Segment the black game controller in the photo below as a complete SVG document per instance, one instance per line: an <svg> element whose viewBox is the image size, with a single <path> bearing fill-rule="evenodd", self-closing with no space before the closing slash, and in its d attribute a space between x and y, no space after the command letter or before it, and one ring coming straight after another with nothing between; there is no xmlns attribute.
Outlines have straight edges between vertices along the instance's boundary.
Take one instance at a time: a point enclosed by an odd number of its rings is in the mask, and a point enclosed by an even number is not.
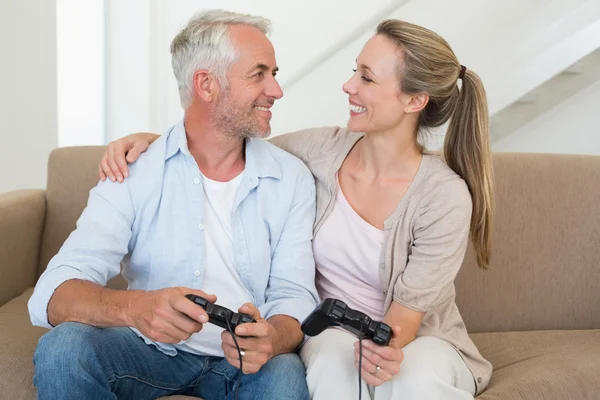
<svg viewBox="0 0 600 400"><path fill-rule="evenodd" d="M224 307L211 303L202 297L191 294L184 296L205 310L209 318L209 322L222 328L227 330L231 329L233 331L239 325L246 323L255 323L256 321L250 315L241 313L236 313Z"/></svg>
<svg viewBox="0 0 600 400"><path fill-rule="evenodd" d="M385 323L372 320L369 316L359 311L351 309L342 301L337 299L327 298L320 303L303 322L301 326L302 332L309 336L315 336L319 334L329 327L335 326L339 326L358 336L361 334L361 323L362 325L362 337L370 339L375 343L382 346L387 346L392 338L392 330L390 326Z"/></svg>

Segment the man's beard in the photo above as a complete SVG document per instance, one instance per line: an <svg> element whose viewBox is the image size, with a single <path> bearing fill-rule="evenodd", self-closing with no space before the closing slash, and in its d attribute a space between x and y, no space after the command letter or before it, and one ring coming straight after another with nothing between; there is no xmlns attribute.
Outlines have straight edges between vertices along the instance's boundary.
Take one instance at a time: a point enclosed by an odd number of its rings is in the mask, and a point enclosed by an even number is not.
<svg viewBox="0 0 600 400"><path fill-rule="evenodd" d="M265 138L269 136L271 132L269 123L266 129L262 127L254 111L254 106L247 110L236 104L232 99L229 91L224 91L215 104L215 111L214 118L215 124L218 130L231 137L240 139L251 138Z"/></svg>

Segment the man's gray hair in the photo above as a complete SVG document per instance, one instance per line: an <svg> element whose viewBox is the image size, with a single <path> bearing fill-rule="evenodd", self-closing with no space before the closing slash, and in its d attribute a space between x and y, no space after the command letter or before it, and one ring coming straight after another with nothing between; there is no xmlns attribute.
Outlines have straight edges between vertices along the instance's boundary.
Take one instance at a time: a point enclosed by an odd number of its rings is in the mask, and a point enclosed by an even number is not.
<svg viewBox="0 0 600 400"><path fill-rule="evenodd" d="M192 104L194 90L193 85L193 76L197 70L206 69L214 73L223 89L228 87L226 74L230 66L238 59L239 55L229 37L229 26L237 24L253 26L268 35L271 29L271 24L269 20L262 17L219 10L210 10L196 14L173 40L171 44L172 65L179 89L181 105L185 108Z"/></svg>

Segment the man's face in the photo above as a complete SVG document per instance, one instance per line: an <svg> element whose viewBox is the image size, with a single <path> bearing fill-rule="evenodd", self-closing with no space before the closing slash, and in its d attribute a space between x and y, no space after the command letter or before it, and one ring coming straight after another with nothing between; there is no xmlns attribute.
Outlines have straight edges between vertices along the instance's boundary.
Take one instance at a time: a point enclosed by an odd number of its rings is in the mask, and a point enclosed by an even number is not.
<svg viewBox="0 0 600 400"><path fill-rule="evenodd" d="M271 134L270 122L272 114L270 110L275 101L284 95L275 77L277 69L273 46L264 34L259 30L253 27L244 25L235 25L230 27L230 38L239 55L239 59L232 65L227 73L229 87L220 93L215 105L215 123L218 129L231 136L239 138L254 137L267 137Z"/></svg>

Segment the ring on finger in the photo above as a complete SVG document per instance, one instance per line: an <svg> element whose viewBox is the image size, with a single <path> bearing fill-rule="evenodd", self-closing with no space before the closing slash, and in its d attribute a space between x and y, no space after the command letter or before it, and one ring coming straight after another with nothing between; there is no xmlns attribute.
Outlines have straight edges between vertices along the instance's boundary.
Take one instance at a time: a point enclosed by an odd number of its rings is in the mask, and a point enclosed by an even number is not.
<svg viewBox="0 0 600 400"><path fill-rule="evenodd" d="M246 353L245 350L240 350L240 354L242 359L243 359Z"/></svg>
<svg viewBox="0 0 600 400"><path fill-rule="evenodd" d="M375 372L375 374L381 370L381 367L380 366L376 366L375 370L374 374Z"/></svg>

